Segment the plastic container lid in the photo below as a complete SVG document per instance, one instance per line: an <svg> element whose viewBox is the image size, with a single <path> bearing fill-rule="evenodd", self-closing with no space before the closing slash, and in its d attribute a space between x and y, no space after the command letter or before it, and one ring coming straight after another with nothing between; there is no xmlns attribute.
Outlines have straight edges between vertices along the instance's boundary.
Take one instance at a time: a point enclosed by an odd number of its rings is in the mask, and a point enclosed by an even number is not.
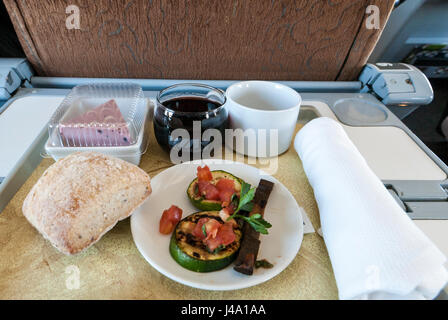
<svg viewBox="0 0 448 320"><path fill-rule="evenodd" d="M131 83L94 83L74 87L69 93L55 112L50 120L48 128L49 132L49 146L56 147L123 147L135 145L138 141L139 136L144 127L144 122L146 115L146 104L142 89L139 85Z"/></svg>

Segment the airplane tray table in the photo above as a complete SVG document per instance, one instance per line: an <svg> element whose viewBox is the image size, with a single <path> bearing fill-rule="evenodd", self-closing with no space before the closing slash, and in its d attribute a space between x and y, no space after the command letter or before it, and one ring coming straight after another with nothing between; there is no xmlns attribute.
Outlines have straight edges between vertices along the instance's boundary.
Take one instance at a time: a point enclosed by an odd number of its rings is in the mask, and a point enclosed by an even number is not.
<svg viewBox="0 0 448 320"><path fill-rule="evenodd" d="M22 204L25 197L37 180L54 161L50 159L43 159L33 173L15 195L0 215L0 299L197 299L334 299L338 297L336 284L324 241L317 233L305 234L299 253L290 265L280 274L267 282L250 288L233 291L206 291L188 287L167 278L150 266L140 254L133 242L130 227L130 219L122 220L98 242L85 252L75 256L65 256L53 248L26 220L22 213ZM290 149L279 157L279 168L274 177L281 181L291 192L300 206L304 208L315 228L320 226L318 210L312 191L294 148ZM150 140L150 151L143 155L140 167L153 176L172 165L167 154L156 144L151 125ZM78 290L69 284L78 271L80 280ZM303 125L297 124L297 131Z"/></svg>
<svg viewBox="0 0 448 320"><path fill-rule="evenodd" d="M25 197L41 175L54 161L50 159L40 159L40 153L48 136L45 120L40 119L41 127L35 126L29 138L33 140L10 177L0 185L0 189L14 195L0 214L0 299L145 299L334 299L338 297L336 283L324 241L317 233L305 234L299 253L288 267L276 277L260 285L235 291L208 291L191 288L170 280L151 267L140 254L132 239L129 219L120 222L90 249L78 255L69 257L59 253L27 222L22 213L22 204ZM383 105L371 95L356 93L355 84L342 83L336 93L330 90L325 93L307 92L302 94L304 99L296 128L296 132L308 121L319 116L327 116L339 121L374 171L417 224L440 248L447 255L448 249L446 238L448 194L441 188L447 185L448 168ZM278 169L274 176L288 188L299 204L306 212L316 230L320 227L319 214L312 190L296 151L292 147L278 158ZM31 105L29 118L36 119L36 115L49 114L61 101L71 83L61 87L49 89L50 84L44 82L44 88L21 89L8 108L20 108ZM167 154L156 143L151 124L148 150L142 157L140 167L152 177L172 165ZM158 90L170 84L166 82L149 81L149 88L143 85L146 97L153 98ZM364 110L357 110L355 105L374 104ZM229 83L216 80L215 87L225 87ZM73 285L73 280L79 276L79 287ZM312 90L316 89L314 83L305 83ZM26 182L15 192L21 180ZM321 90L332 89L333 84ZM52 79L40 78L46 82Z"/></svg>

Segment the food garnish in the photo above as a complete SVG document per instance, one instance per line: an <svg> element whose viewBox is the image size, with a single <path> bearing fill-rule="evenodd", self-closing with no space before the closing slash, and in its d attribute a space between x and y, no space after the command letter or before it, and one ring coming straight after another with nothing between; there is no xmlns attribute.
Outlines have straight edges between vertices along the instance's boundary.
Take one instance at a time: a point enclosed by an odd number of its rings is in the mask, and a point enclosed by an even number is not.
<svg viewBox="0 0 448 320"><path fill-rule="evenodd" d="M209 168L206 164L204 167L202 167L198 166L197 171L198 181L211 181L213 178Z"/></svg>
<svg viewBox="0 0 448 320"><path fill-rule="evenodd" d="M170 244L170 252L173 258L182 266L190 270L200 272L207 272L222 269L238 258L235 270L247 274L252 274L255 263L259 267L270 267L268 262L256 262L260 241L259 234L267 234L271 224L263 219L264 208L273 185L270 181L261 180L258 188L253 188L249 184L229 173L221 170L210 171L209 166L197 167L197 178L192 181L187 190L187 194L192 204L205 211L198 212L180 220L182 212L179 208L172 206L169 210L165 210L161 220L160 232L170 233L174 229ZM242 228L244 228L244 239L241 244L242 234ZM245 210L249 215L243 214ZM174 215L180 210L180 214Z"/></svg>
<svg viewBox="0 0 448 320"><path fill-rule="evenodd" d="M209 167L205 165L204 167L197 167L197 178L191 182L187 190L187 194L192 204L199 209L205 211L218 211L225 207L229 207L231 204L233 196L239 198L242 185L242 180L239 178L225 171L219 170L210 171Z"/></svg>
<svg viewBox="0 0 448 320"><path fill-rule="evenodd" d="M190 199L195 206L203 210L213 210L220 211L221 218L225 221L233 222L235 217L245 221L257 231L263 234L268 234L267 229L271 227L270 223L264 220L260 214L255 214L248 217L237 212L244 211L250 212L253 207L252 201L255 194L255 188L251 188L251 185L247 183L227 172L221 170L211 171L207 165L197 168L197 179L193 180L188 189L187 193Z"/></svg>
<svg viewBox="0 0 448 320"><path fill-rule="evenodd" d="M206 211L192 214L181 220L176 227L173 233L170 244L170 252L175 261L187 269L198 272L206 272L219 270L227 266L235 260L240 244L242 233L240 226L229 222L224 222L220 217L218 211Z"/></svg>
<svg viewBox="0 0 448 320"><path fill-rule="evenodd" d="M173 205L168 209L163 211L162 217L161 217L159 225L159 232L163 234L171 234L178 222L181 220L182 216L182 209L174 205Z"/></svg>
<svg viewBox="0 0 448 320"><path fill-rule="evenodd" d="M249 214L248 218L252 223L246 220L246 222L243 228L244 238L242 242L240 251L236 260L234 269L242 274L252 275L259 249L260 243L259 237L260 233L258 230L262 230L268 226L263 218L264 211L269 197L274 185L272 182L262 179L261 179L253 197L253 208ZM249 193L248 187L244 185L242 192L241 198L243 198L243 192ZM258 221L254 224L252 221Z"/></svg>
<svg viewBox="0 0 448 320"><path fill-rule="evenodd" d="M262 215L259 213L255 213L248 216L241 215L237 213L240 211L250 207L249 206L253 209L253 203L251 203L255 195L255 188L251 188L250 184L243 182L241 194L237 209L235 211L228 219L229 220L235 218L240 218L246 222L256 231L263 234L268 234L267 228L273 227L270 223L263 219Z"/></svg>
<svg viewBox="0 0 448 320"><path fill-rule="evenodd" d="M268 269L273 268L274 265L265 259L260 259L262 260L257 260L255 263L255 268L263 268Z"/></svg>

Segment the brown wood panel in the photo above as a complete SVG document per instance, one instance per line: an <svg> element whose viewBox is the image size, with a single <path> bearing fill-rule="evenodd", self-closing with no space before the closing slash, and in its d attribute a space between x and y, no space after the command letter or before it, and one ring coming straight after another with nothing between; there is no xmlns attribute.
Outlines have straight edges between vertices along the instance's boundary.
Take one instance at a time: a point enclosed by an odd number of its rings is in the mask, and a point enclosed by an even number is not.
<svg viewBox="0 0 448 320"><path fill-rule="evenodd" d="M378 6L380 14L379 21L379 29L370 29L366 27L366 20L369 14L365 14L354 42L339 75L338 75L337 80L352 80L357 78L362 68L366 63L376 44L379 39L392 10L394 1L386 0L370 0L368 5L374 5Z"/></svg>
<svg viewBox="0 0 448 320"><path fill-rule="evenodd" d="M72 0L38 1L4 0L27 56L39 74L49 76L154 78L183 79L250 79L285 80L334 80L338 77L346 79L360 70L360 61L365 61L377 38L364 37L356 41L360 26L365 16L365 8L372 0L286 0L282 1L264 0L180 0L176 1L160 0L146 1L112 0ZM80 29L67 29L65 25L67 4L80 6ZM384 6L390 9L392 0L383 0ZM387 17L391 10L381 10L381 14Z"/></svg>

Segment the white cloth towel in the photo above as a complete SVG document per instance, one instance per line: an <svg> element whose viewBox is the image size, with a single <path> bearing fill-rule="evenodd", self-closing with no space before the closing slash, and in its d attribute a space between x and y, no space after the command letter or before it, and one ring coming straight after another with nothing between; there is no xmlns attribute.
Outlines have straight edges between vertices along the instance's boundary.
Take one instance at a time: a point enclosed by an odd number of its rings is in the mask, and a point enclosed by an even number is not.
<svg viewBox="0 0 448 320"><path fill-rule="evenodd" d="M305 172L313 189L319 209L323 235L329 254L336 279L340 299L433 299L448 282L448 273L444 265L446 258L443 254L412 221L389 193L380 180L368 166L365 160L348 137L340 124L329 118L318 118L305 125L296 136L294 146L302 161Z"/></svg>

